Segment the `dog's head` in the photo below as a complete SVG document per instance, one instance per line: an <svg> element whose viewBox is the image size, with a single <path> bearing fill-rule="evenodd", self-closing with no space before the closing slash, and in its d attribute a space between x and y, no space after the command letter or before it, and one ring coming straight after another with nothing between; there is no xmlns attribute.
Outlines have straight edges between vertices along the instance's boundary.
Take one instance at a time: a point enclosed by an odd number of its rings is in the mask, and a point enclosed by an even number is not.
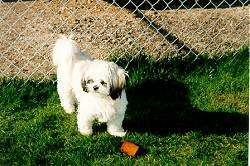
<svg viewBox="0 0 250 166"><path fill-rule="evenodd" d="M84 91L92 93L98 93L105 96L109 96L114 100L121 96L121 93L126 83L126 78L127 74L126 71L114 63L101 60L95 60L91 62L91 63L88 67L86 71L85 70L84 79L82 85Z"/></svg>

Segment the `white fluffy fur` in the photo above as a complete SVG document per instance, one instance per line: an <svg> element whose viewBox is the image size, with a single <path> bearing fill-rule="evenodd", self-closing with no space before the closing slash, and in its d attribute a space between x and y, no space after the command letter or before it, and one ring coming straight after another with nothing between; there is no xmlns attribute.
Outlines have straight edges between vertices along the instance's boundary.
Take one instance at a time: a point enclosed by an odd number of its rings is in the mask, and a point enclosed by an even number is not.
<svg viewBox="0 0 250 166"><path fill-rule="evenodd" d="M124 89L126 72L115 63L101 60L93 60L85 53L81 52L75 41L70 38L72 37L61 36L56 42L52 53L53 62L57 68L57 87L62 107L64 108L65 112L70 114L75 111L74 104L79 103L78 107L77 122L79 132L84 135L88 135L92 134L92 126L93 120L97 119L101 122L107 122L107 129L110 134L116 136L124 136L125 134L122 125L127 104L126 94Z"/></svg>

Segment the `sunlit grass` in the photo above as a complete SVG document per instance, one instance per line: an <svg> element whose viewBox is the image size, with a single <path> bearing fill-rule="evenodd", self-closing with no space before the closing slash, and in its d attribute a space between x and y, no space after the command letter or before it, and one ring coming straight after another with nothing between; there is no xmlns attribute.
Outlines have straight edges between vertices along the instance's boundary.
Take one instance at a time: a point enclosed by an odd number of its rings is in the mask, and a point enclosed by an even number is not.
<svg viewBox="0 0 250 166"><path fill-rule="evenodd" d="M243 48L235 55L228 54L219 59L200 58L193 62L192 59L164 59L156 61L142 54L128 65L129 78L127 84L127 92L129 103L124 122L124 127L128 132L124 139L111 136L106 132L104 124L94 124L94 136L86 137L79 134L76 127L76 114L68 115L61 108L56 90L56 84L50 80L40 83L34 80L28 81L25 85L23 80L14 80L2 79L0 88L0 165L32 165L43 164L66 165L173 165L247 165L248 147L248 73L248 65L249 61L248 48ZM147 154L133 158L119 152L121 141L126 139L132 141L147 149ZM118 60L118 64L124 67L130 59L131 55Z"/></svg>

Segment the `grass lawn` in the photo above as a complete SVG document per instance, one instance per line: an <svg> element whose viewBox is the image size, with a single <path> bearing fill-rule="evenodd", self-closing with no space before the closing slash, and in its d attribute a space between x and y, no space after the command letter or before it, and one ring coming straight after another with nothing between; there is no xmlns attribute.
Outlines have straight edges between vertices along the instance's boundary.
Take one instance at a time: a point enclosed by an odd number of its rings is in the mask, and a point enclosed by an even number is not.
<svg viewBox="0 0 250 166"><path fill-rule="evenodd" d="M157 62L142 55L135 59L128 65L129 77L127 85L127 94L129 102L123 127L128 131L124 138L113 137L105 131L105 124L94 124L94 135L88 137L80 135L77 131L76 114L67 115L60 105L55 83L50 80L39 83L33 80L26 83L22 80L14 80L2 79L0 88L0 165L34 165L38 164L55 165L247 165L248 149L248 100L249 60L248 47L242 49L235 55L228 54L219 59L205 56L194 61L190 58L182 59L174 58L170 60L164 59ZM147 154L133 158L119 152L119 148L123 140L133 141L146 149ZM128 56L116 60L119 65L125 66L132 56Z"/></svg>

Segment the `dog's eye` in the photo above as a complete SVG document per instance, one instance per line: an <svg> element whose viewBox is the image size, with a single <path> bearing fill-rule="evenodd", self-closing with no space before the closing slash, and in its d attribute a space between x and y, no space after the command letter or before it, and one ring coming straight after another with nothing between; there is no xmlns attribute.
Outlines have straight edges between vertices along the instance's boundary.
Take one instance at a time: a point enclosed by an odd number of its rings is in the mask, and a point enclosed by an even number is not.
<svg viewBox="0 0 250 166"><path fill-rule="evenodd" d="M95 82L91 79L87 81L88 84L91 83Z"/></svg>
<svg viewBox="0 0 250 166"><path fill-rule="evenodd" d="M102 80L100 83L104 86L106 86L108 84Z"/></svg>

